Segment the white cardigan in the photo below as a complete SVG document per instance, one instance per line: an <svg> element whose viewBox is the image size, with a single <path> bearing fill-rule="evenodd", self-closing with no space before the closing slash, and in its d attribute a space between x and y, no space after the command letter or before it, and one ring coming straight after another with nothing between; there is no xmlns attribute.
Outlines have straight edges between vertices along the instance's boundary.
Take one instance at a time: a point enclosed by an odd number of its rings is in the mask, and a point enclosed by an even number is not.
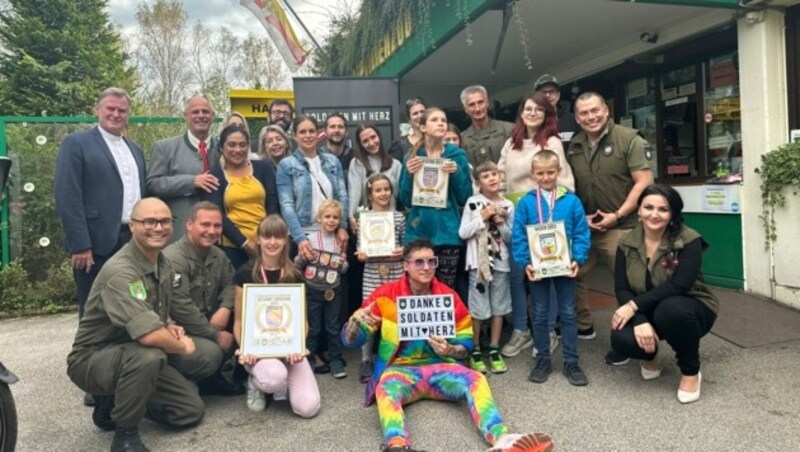
<svg viewBox="0 0 800 452"><path fill-rule="evenodd" d="M501 191L508 194L517 193L525 193L537 187L531 173L531 161L534 155L543 148L529 139L523 139L522 150L512 150L512 139L509 138L502 149L498 167L501 177ZM575 182L571 167L566 159L562 143L558 136L552 136L547 141L547 148L557 154L560 160L561 170L558 177L558 185L565 186L570 192L575 192Z"/></svg>

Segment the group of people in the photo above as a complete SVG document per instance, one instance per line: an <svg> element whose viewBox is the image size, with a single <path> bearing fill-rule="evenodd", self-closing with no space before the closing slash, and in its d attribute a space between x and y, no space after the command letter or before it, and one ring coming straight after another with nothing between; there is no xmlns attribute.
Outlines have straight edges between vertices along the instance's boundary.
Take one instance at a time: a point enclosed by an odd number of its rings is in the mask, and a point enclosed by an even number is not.
<svg viewBox="0 0 800 452"><path fill-rule="evenodd" d="M358 376L366 385L366 403L377 403L384 439L381 450L413 452L401 407L420 399L467 400L474 421L492 450L550 451L554 440L544 433L510 434L494 402L485 374L507 372L505 359L533 346L532 382L544 383L552 372L552 353L563 343L563 373L571 385L584 386L589 381L579 363L577 340L596 338L584 279L601 254L614 273L618 307L612 319L608 364L623 365L631 358L641 360L640 374L647 380L659 377L658 342L665 339L675 351L681 374L677 399L686 404L700 397L699 342L717 318L718 302L702 283L701 262L705 241L683 223L681 197L669 186L653 183L648 144L633 130L613 123L602 95L590 92L577 96L572 114L562 105L557 78L545 74L535 82L533 93L522 99L514 124L490 118L488 91L477 84L461 92L461 102L472 123L463 133L447 121L446 113L415 96L405 104L411 132L387 147L375 125L359 124L353 149L348 145L346 117L333 113L321 125L312 116L294 116L290 102L279 100L270 105L270 125L260 131L253 153L246 118L229 115L218 137L211 135L214 112L206 98L189 98L184 109L186 132L155 143L147 171L142 150L123 135L132 103L125 91L111 87L100 94L97 106L98 127L68 135L60 145L55 174L56 209L62 221L76 281L80 323L68 362L68 375L94 406L92 419L99 428L115 431L111 450L146 450L137 430L143 416L177 428L197 425L204 415L201 394L245 394L248 409L264 411L268 400L287 400L298 417L314 417L322 405L315 372L347 377L342 347L362 349ZM240 353L243 286L250 284L305 283L307 317L305 353L266 359ZM399 340L397 298L431 294L452 296L455 321L454 337ZM531 254L528 227L563 222L570 258L567 275L543 278ZM366 211L392 213L396 243L390 256L372 257L363 252L358 232L360 214ZM440 159L449 181L443 208L414 205L414 178L428 159ZM511 323L511 338L500 347L504 321Z"/></svg>

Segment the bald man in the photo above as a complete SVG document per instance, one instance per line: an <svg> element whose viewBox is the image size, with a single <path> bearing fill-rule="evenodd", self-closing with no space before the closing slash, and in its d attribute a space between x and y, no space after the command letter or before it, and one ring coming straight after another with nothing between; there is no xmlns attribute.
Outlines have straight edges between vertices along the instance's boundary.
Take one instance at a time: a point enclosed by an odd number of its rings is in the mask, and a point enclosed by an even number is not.
<svg viewBox="0 0 800 452"><path fill-rule="evenodd" d="M192 303L186 290L189 284L183 284L161 252L171 238L173 227L172 213L164 202L155 198L145 198L134 204L130 224L132 239L103 266L93 285L71 351L67 359L69 378L81 389L93 395L96 403L92 417L95 424L103 430L115 430L111 451L147 451L138 433L138 424L143 417L174 427L188 427L198 424L204 415L204 405L198 394L197 387L186 379L200 379L212 375L220 365L222 352L212 338L202 337L203 331L189 331L168 321L186 325L186 303Z"/></svg>
<svg viewBox="0 0 800 452"><path fill-rule="evenodd" d="M171 242L179 239L185 232L183 226L188 218L192 206L203 198L203 194L214 192L219 186L219 180L209 173L210 169L219 164L220 154L216 139L209 135L215 113L208 100L201 96L196 96L189 99L184 108L184 117L187 130L183 134L156 142L153 147L146 180L147 193L161 199L167 203L175 217L175 223L181 226L175 230Z"/></svg>

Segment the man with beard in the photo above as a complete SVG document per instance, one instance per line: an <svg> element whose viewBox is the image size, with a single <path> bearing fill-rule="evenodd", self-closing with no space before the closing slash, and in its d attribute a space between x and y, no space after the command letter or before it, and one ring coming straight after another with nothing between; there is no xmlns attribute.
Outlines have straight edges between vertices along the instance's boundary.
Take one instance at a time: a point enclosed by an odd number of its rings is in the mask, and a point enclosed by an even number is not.
<svg viewBox="0 0 800 452"><path fill-rule="evenodd" d="M270 125L278 125L291 136L291 125L293 118L293 108L289 101L285 99L275 99L270 103L268 108L269 112L269 119Z"/></svg>
<svg viewBox="0 0 800 452"><path fill-rule="evenodd" d="M341 113L335 112L326 117L324 126L324 130L326 138L325 142L321 144L320 150L336 156L339 160L345 175L348 173L350 163L353 157L348 135L347 131L348 127L346 119Z"/></svg>
<svg viewBox="0 0 800 452"><path fill-rule="evenodd" d="M220 153L215 137L210 136L209 132L213 121L214 112L208 100L201 96L194 96L187 101L184 112L187 131L181 135L158 141L153 148L146 184L147 192L162 199L170 208L177 224L185 225L192 206L202 198L203 194L215 191L219 185L219 180L209 173L210 168L219 163ZM183 236L185 228L179 227L172 236L173 242Z"/></svg>

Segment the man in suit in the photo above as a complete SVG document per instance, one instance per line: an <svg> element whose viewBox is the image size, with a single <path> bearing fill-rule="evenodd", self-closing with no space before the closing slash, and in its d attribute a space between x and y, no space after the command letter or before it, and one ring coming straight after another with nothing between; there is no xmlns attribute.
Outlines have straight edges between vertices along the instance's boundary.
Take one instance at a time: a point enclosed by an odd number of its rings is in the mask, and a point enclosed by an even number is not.
<svg viewBox="0 0 800 452"><path fill-rule="evenodd" d="M202 198L203 194L215 191L219 185L219 180L208 172L213 167L219 164L220 154L215 138L210 136L210 130L213 120L214 112L207 99L201 96L194 96L187 101L184 112L187 131L180 135L158 141L153 147L146 184L148 194L162 199L169 207L175 218L175 224L184 225L189 216L192 206ZM177 241L185 232L183 227L176 229L171 242Z"/></svg>
<svg viewBox="0 0 800 452"><path fill-rule="evenodd" d="M103 264L132 237L129 227L133 206L145 193L145 164L144 155L140 147L122 135L127 125L130 112L130 98L126 91L113 87L105 90L100 94L96 110L99 125L89 130L68 135L60 145L56 163L54 188L56 208L64 230L66 246L71 258L79 308L79 317L83 317L84 307L92 285Z"/></svg>

